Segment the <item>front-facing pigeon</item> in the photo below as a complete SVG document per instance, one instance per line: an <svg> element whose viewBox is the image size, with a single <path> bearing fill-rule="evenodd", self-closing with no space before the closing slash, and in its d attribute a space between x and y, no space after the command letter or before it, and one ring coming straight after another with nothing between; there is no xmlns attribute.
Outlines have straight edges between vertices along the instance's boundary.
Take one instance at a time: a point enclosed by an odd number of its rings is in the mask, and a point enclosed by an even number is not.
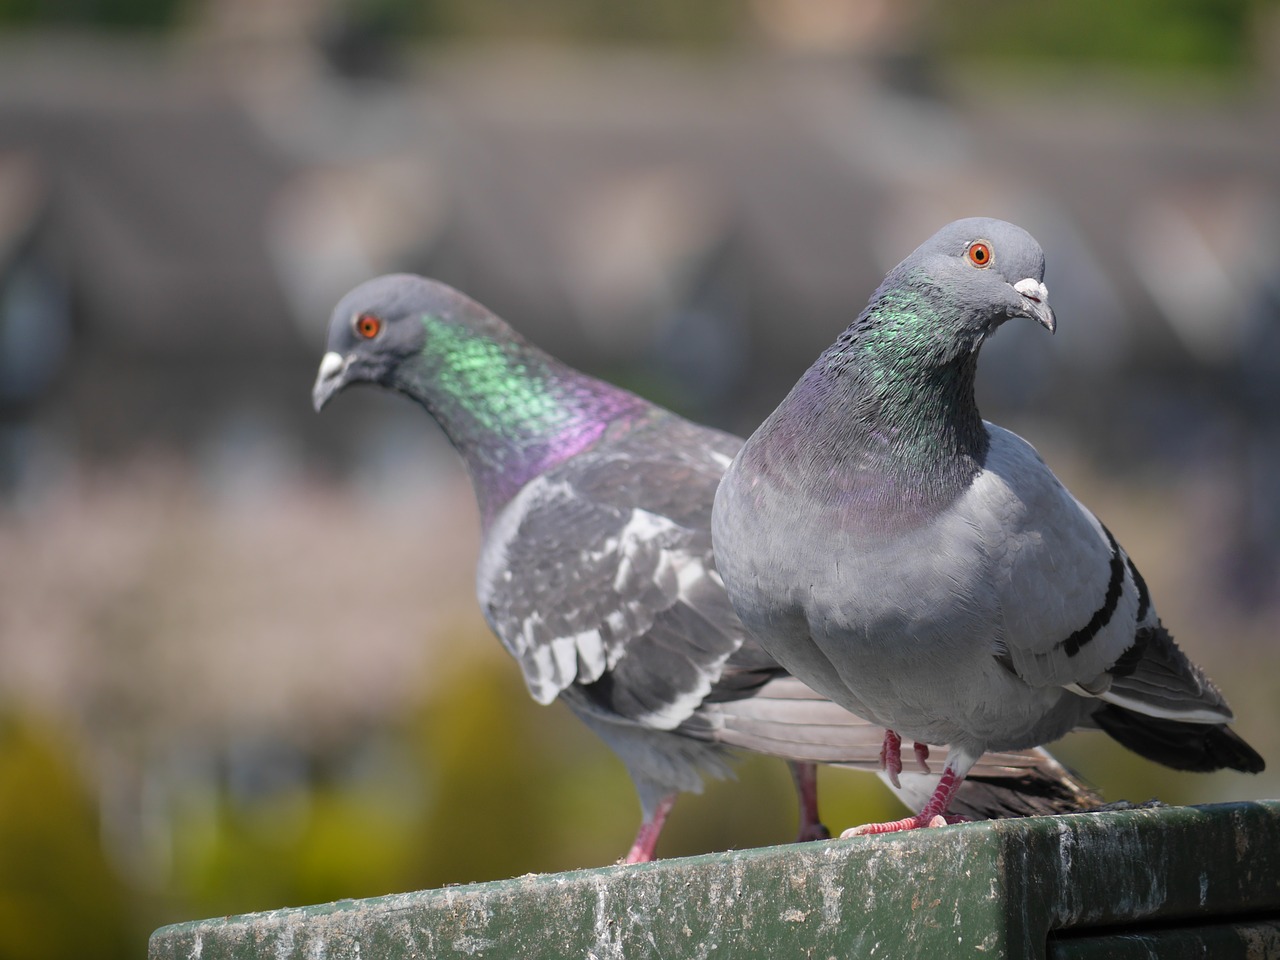
<svg viewBox="0 0 1280 960"><path fill-rule="evenodd" d="M627 861L651 860L664 820L678 792L699 790L702 774L724 775L730 748L742 748L790 760L801 800L801 839L827 836L817 814L813 761L876 768L884 733L791 678L749 635L733 612L711 555L711 505L720 479L742 440L690 422L623 390L576 371L535 347L485 308L444 284L409 275L390 275L360 284L336 305L313 397L317 410L348 385L366 383L401 392L425 407L465 461L479 505L483 540L477 572L477 596L488 623L521 668L531 695L542 705L560 699L622 758L635 784L644 816ZM984 758L978 769L988 781L968 785L957 802L972 816L1057 812L1089 804L1094 796L1042 750ZM933 786L919 774L903 779L900 794L920 803Z"/></svg>
<svg viewBox="0 0 1280 960"><path fill-rule="evenodd" d="M891 270L860 315L818 359L740 450L715 496L713 526L717 564L737 613L770 655L813 689L886 730L885 761L896 764L901 738L950 745L942 779L918 816L845 832L876 833L942 824L970 765L986 751L1027 748L1079 728L1098 727L1138 754L1180 770L1263 770L1263 759L1226 725L1234 717L1216 686L1182 653L1162 625L1139 571L1105 526L1067 491L1027 441L981 418L973 394L981 344L1006 320L1025 317L1054 332L1040 245L1024 229L998 220L974 218L951 222Z"/></svg>

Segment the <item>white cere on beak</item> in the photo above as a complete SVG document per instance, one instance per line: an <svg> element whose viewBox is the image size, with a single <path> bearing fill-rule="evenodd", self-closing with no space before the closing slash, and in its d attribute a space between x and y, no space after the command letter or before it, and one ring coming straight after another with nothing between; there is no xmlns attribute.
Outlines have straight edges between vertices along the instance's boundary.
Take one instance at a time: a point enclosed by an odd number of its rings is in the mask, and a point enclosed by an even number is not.
<svg viewBox="0 0 1280 960"><path fill-rule="evenodd" d="M1013 284L1015 291L1029 299L1042 303L1047 303L1048 299L1047 287L1044 283L1033 278L1025 278Z"/></svg>
<svg viewBox="0 0 1280 960"><path fill-rule="evenodd" d="M330 379L340 373L345 366L346 362L344 358L336 352L327 352L322 358L319 368L319 379L322 381Z"/></svg>

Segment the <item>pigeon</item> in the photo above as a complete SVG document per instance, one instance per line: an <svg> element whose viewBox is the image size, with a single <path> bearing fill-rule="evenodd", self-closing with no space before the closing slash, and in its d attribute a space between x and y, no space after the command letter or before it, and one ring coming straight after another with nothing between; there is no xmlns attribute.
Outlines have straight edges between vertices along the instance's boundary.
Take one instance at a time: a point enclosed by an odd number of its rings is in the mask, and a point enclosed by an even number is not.
<svg viewBox="0 0 1280 960"><path fill-rule="evenodd" d="M978 354L983 342L1009 318L1029 318L1054 333L1041 247L1024 229L1001 221L976 217L946 225L890 272L859 316L817 360L736 454L714 498L713 533L717 564L735 610L749 630L785 669L819 693L886 730L885 763L898 764L901 738L949 745L948 759L935 791L916 817L855 828L845 834L879 833L942 824L971 764L985 752L1021 749L1053 740L1077 728L1100 728L1129 749L1180 771L1263 770L1264 759L1227 726L1234 717L1218 688L1178 648L1160 620L1138 569L1103 524L1069 493L1027 441L981 418L973 395Z"/></svg>
<svg viewBox="0 0 1280 960"><path fill-rule="evenodd" d="M703 774L724 777L735 749L769 754L790 761L801 805L800 840L829 837L817 814L815 761L878 769L884 733L791 678L749 635L732 610L712 557L710 526L714 492L742 439L686 420L635 395L572 369L532 345L484 307L444 284L409 274L368 280L336 305L312 398L318 411L349 384L371 384L406 394L430 413L466 463L479 507L483 541L477 572L477 599L492 630L519 664L531 696L543 705L559 699L622 758L638 792L643 818L626 862L652 860L661 830L678 792L700 790ZM1030 751L985 757L978 770L987 778L957 801L975 817L1063 812L1090 806L1098 798L1045 752ZM932 779L916 769L885 773L913 807L932 791Z"/></svg>

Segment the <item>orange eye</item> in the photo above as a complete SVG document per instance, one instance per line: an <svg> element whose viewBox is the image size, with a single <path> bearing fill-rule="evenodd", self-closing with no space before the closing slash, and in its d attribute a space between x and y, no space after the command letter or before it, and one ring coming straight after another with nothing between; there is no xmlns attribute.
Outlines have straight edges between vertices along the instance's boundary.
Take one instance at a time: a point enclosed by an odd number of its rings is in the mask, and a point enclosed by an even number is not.
<svg viewBox="0 0 1280 960"><path fill-rule="evenodd" d="M362 338L371 339L377 336L380 331L382 323L378 317L372 314L366 313L357 316L354 324L355 330Z"/></svg>
<svg viewBox="0 0 1280 960"><path fill-rule="evenodd" d="M989 266L992 260L992 253L990 245L986 241L978 240L970 244L967 250L967 254L968 258L973 265L980 268L984 268Z"/></svg>

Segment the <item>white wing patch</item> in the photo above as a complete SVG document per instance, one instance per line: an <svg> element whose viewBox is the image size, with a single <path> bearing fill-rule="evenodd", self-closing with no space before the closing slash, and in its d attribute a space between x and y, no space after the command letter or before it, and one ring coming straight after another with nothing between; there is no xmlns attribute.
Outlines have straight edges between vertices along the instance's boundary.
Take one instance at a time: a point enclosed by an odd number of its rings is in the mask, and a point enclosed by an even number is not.
<svg viewBox="0 0 1280 960"><path fill-rule="evenodd" d="M578 654L579 660L577 675L579 681L583 683L595 682L602 676L609 665L609 658L601 641L599 629L590 629L581 632L572 638L571 641Z"/></svg>
<svg viewBox="0 0 1280 960"><path fill-rule="evenodd" d="M689 532L668 517L637 508L632 510L621 527L572 559L559 558L573 570L615 569L602 586L613 597L592 596L599 622L556 616L556 611L534 611L514 620L510 591L512 584L526 581L511 563L531 563L527 550L518 555L514 549L526 520L542 511L554 517L578 496L570 483L541 477L529 483L504 509L491 526L477 569L477 594L492 627L522 666L529 692L538 703L549 704L572 683L591 684L613 669L628 655L628 644L648 632L656 612L692 599L707 580L720 587L720 582L699 553L685 549ZM673 729L689 718L700 705L720 675L731 650L699 665L695 687L670 697L656 709L632 719L656 729Z"/></svg>
<svg viewBox="0 0 1280 960"><path fill-rule="evenodd" d="M1169 720L1198 723L1220 724L1234 721L1234 715L1229 711L1221 711L1210 708L1203 708L1179 711L1161 707L1149 702L1126 697L1112 692L1101 694L1100 699L1145 715Z"/></svg>
<svg viewBox="0 0 1280 960"><path fill-rule="evenodd" d="M640 509L635 509L616 540L611 540L620 555L620 560L613 584L615 590L622 591L634 573L634 562L641 550L666 535L679 533L680 528L672 520ZM664 550L661 555L655 577L661 586L670 565L670 555Z"/></svg>
<svg viewBox="0 0 1280 960"><path fill-rule="evenodd" d="M1205 723L1216 724L1233 722L1235 718L1233 713L1206 707L1197 709L1177 710L1159 706L1148 701L1128 697L1110 690L1094 693L1077 684L1065 685L1064 689L1082 697L1098 699L1141 714L1162 719L1192 723Z"/></svg>
<svg viewBox="0 0 1280 960"><path fill-rule="evenodd" d="M651 548L654 542L669 536L679 542L682 538L682 528L670 519L636 508L618 537L618 548L622 557L614 583L615 589L622 593L633 571L632 558L645 548ZM710 575L700 555L684 550L659 548L658 562L651 577L673 604L691 599L695 586ZM684 692L658 709L637 717L638 721L657 729L673 729L692 715L709 693L713 682L719 677L731 650L705 664L695 688Z"/></svg>

